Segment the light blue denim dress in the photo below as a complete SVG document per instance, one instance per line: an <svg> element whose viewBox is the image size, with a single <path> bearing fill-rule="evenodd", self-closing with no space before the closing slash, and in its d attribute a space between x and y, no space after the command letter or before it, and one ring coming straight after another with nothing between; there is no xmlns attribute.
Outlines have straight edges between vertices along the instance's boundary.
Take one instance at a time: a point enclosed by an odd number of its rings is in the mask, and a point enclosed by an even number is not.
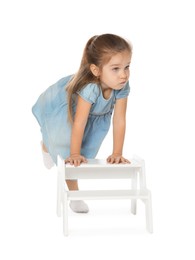
<svg viewBox="0 0 195 260"><path fill-rule="evenodd" d="M57 157L58 153L63 159L67 158L70 154L71 126L70 122L68 120L68 112L67 93L65 88L72 76L68 76L61 79L53 85L46 89L40 96L32 108L32 111L38 122L41 128L43 141L49 152L54 162L57 163ZM127 97L130 91L129 82L120 90L113 90L109 99L104 98L100 87L94 83L90 83L77 93L73 95L73 113L75 113L77 100L79 94L83 99L92 104L89 115L87 124L86 125L82 142L81 154L87 158L95 158L102 143L109 129L111 120L112 113L116 99Z"/></svg>

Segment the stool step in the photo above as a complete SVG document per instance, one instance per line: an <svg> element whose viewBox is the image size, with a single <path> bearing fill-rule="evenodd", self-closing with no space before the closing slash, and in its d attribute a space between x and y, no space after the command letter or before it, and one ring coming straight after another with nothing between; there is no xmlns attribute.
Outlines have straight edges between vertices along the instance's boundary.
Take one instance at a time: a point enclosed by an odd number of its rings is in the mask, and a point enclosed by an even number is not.
<svg viewBox="0 0 195 260"><path fill-rule="evenodd" d="M142 190L87 190L71 191L67 191L67 199L70 200L88 200L110 199L147 199L150 195L150 191L146 189Z"/></svg>

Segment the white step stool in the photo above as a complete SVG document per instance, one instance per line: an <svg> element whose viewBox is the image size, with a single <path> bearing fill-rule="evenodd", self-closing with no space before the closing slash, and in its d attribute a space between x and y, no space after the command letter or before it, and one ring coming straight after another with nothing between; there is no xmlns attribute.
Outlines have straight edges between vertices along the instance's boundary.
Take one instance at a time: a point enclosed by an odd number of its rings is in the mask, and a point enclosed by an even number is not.
<svg viewBox="0 0 195 260"><path fill-rule="evenodd" d="M147 230L151 233L153 232L152 211L151 192L146 188L145 165L144 160L138 157L137 156L130 160L132 164L110 164L105 161L107 160L88 159L88 163L84 163L77 167L75 167L69 164L65 164L63 159L58 155L57 199L57 214L60 218L62 209L63 209L63 232L66 237L68 234L68 202L69 200L110 199L131 199L131 213L136 214L136 205L137 199L141 199L145 203L146 225ZM80 179L131 179L131 189L125 190L89 190L69 191L66 184L65 180L77 180ZM137 180L139 175L139 186Z"/></svg>

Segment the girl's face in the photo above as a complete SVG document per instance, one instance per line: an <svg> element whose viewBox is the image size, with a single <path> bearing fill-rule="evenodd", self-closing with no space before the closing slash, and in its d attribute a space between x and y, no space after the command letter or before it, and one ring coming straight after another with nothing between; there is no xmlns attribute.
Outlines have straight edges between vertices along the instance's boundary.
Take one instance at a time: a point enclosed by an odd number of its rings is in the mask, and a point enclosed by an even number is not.
<svg viewBox="0 0 195 260"><path fill-rule="evenodd" d="M101 71L99 76L102 89L111 89L118 90L122 89L127 82L129 78L130 74L129 68L131 60L131 55L128 51L124 51L113 56L112 57L107 64L104 65Z"/></svg>

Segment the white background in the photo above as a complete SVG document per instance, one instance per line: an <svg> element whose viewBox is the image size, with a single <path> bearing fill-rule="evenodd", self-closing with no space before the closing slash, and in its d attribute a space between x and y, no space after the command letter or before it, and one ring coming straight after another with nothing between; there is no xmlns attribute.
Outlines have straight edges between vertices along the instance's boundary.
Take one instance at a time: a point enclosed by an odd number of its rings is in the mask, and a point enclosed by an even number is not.
<svg viewBox="0 0 195 260"><path fill-rule="evenodd" d="M195 134L194 116L195 106L193 90L195 86L194 73L195 47L194 27L195 23L193 1L170 0L100 1L58 0L10 1L0 2L0 74L1 96L0 106L1 134L0 215L0 259L66 259L123 259L171 259L179 257L183 259L194 259L193 237L195 230L194 193L194 176L195 172L194 161ZM136 217L129 214L129 202L103 202L89 201L91 212L86 216L78 216L70 212L70 237L64 238L62 234L62 221L55 215L56 197L56 170L47 171L43 166L40 149L40 134L39 127L31 112L32 106L42 91L62 77L75 72L78 68L85 43L91 36L103 33L115 33L132 41L133 49L130 83L131 87L127 115L127 129L124 156L129 157L135 153L144 158L146 162L147 186L152 191L153 201L154 234L150 235L145 230L143 204L138 205L138 213ZM112 147L112 132L110 131L98 155L99 158L105 158L110 154Z"/></svg>

